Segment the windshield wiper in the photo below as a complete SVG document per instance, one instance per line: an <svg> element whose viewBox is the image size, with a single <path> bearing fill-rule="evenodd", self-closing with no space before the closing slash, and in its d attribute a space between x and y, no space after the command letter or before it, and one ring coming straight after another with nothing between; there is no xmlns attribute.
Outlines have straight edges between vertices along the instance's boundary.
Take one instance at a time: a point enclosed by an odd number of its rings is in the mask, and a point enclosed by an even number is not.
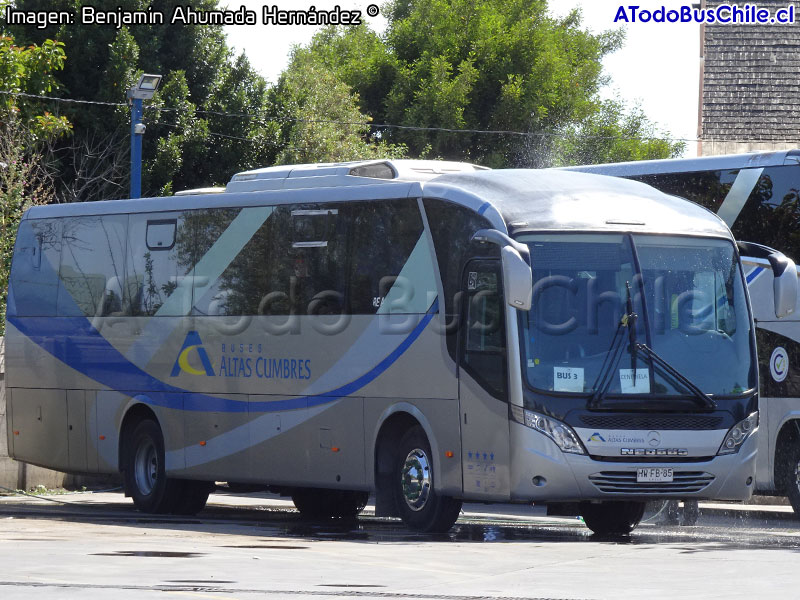
<svg viewBox="0 0 800 600"><path fill-rule="evenodd" d="M702 405L708 408L715 409L717 406L716 402L706 394L695 384L688 378L646 344L642 343L638 343L635 348L644 353L656 364L689 390L698 402Z"/></svg>
<svg viewBox="0 0 800 600"><path fill-rule="evenodd" d="M623 327L629 327L629 340L634 380L636 375L636 361L635 350L636 340L635 327L638 316L633 310L629 281L626 282L627 294L626 313L621 318L605 359L601 367L600 372L594 386L594 392L589 400L587 407L591 409L597 407L605 396L612 381L613 373L619 360L623 337L622 332Z"/></svg>

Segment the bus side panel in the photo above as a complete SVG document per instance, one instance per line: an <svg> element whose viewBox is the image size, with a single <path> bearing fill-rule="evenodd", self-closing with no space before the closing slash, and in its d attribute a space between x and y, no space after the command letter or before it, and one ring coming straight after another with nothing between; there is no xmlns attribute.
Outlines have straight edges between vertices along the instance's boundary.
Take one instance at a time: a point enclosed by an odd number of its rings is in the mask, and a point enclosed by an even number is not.
<svg viewBox="0 0 800 600"><path fill-rule="evenodd" d="M510 445L508 407L506 403L492 397L462 369L460 373L460 400L462 436L464 443L462 458L463 466L464 494L465 498L508 501L510 497Z"/></svg>
<svg viewBox="0 0 800 600"><path fill-rule="evenodd" d="M86 403L84 390L66 390L68 430L68 444L69 470L75 472L88 472L86 428Z"/></svg>
<svg viewBox="0 0 800 600"><path fill-rule="evenodd" d="M186 468L180 475L192 478L228 481L246 481L251 469L250 459L249 414L245 412L221 412L187 411L184 415L184 435L186 459ZM247 396L239 398L246 402Z"/></svg>
<svg viewBox="0 0 800 600"><path fill-rule="evenodd" d="M7 439L6 456L14 457L14 442L12 410L12 405L11 400L12 390L8 388L4 388L5 396L5 409L4 413L0 418L0 424L5 428Z"/></svg>
<svg viewBox="0 0 800 600"><path fill-rule="evenodd" d="M359 397L346 397L332 404L308 408L305 397L282 397L256 395L249 397L252 408L248 442L231 440L238 447L250 443L250 472L232 480L290 486L361 489L365 486L363 455L363 442L353 431L361 432L363 415L363 399ZM305 406L283 410L269 410L269 404L286 403L292 405L296 400Z"/></svg>
<svg viewBox="0 0 800 600"><path fill-rule="evenodd" d="M11 396L13 416L12 429L19 432L14 441L14 459L64 471L69 469L67 433L67 411L66 392L61 390L15 388Z"/></svg>
<svg viewBox="0 0 800 600"><path fill-rule="evenodd" d="M101 390L96 393L96 400L94 404L95 421L94 426L94 432L90 426L89 437L89 446L94 448L89 453L97 456L97 469L99 473L117 473L119 469L119 431L124 409L130 402L130 397L118 392L107 390Z"/></svg>
<svg viewBox="0 0 800 600"><path fill-rule="evenodd" d="M757 343L759 358L760 393L759 404L760 421L759 446L759 457L757 463L757 491L775 490L776 485L774 478L778 460L787 449L778 447L778 439L783 425L789 421L800 418L800 341L800 322L793 317L777 321L759 321L757 331ZM767 277L771 286L771 277ZM754 297L753 304L758 303Z"/></svg>

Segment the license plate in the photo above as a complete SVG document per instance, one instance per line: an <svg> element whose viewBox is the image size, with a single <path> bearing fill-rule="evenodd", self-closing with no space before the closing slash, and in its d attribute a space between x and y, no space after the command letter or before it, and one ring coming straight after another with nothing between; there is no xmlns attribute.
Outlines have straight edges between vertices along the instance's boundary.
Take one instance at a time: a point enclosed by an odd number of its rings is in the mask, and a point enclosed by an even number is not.
<svg viewBox="0 0 800 600"><path fill-rule="evenodd" d="M641 468L637 469L637 483L652 483L673 482L673 468L652 468Z"/></svg>

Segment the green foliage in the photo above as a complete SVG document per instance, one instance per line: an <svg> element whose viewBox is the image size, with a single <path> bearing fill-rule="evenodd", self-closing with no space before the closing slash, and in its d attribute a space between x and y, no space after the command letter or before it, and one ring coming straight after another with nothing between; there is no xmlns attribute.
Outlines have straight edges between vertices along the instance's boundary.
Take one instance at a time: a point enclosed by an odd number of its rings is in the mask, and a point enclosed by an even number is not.
<svg viewBox="0 0 800 600"><path fill-rule="evenodd" d="M143 139L143 195L158 195L176 190L224 183L238 170L270 164L276 153L276 125L267 122L266 83L253 69L244 56L235 58L226 43L224 31L220 26L168 24L116 28L82 23L76 18L75 23L55 29L19 28L19 34L32 43L46 36L57 36L70 58L58 78L64 95L74 98L119 103L126 103L126 92L143 72L163 74L162 88L145 106L146 133ZM69 149L65 143L54 149L59 168L59 196L66 200L89 200L127 196L130 113L126 106L68 105L69 114L75 125L75 140ZM218 8L216 0L17 0L16 5L23 10L63 10L78 12L83 5L92 5L98 10L142 10L151 7L169 17L178 4L201 10ZM85 171L112 175L114 185L81 185ZM108 146L93 153L96 166L89 169L77 148L95 146L95 140L104 140ZM213 111L255 115L251 118L217 116Z"/></svg>
<svg viewBox="0 0 800 600"><path fill-rule="evenodd" d="M568 156L581 154L582 158L613 156L669 156L677 150L667 141L642 139L654 129L640 111L626 114L620 105L616 111L599 99L598 91L606 83L601 64L603 57L621 46L623 39L619 30L594 35L581 28L581 16L577 9L562 19L550 16L547 0L391 0L382 10L388 21L388 30L382 38L366 27L330 27L317 34L308 46L296 50L289 70L301 62L332 72L358 95L361 110L375 122L427 128L516 131L531 135L468 133L407 129L385 129L383 141L406 144L412 156L427 155L455 160L470 160L494 167L547 166ZM591 143L595 131L621 136L614 150ZM562 148L561 137L569 136L569 150ZM584 138L588 148L579 150Z"/></svg>
<svg viewBox="0 0 800 600"><path fill-rule="evenodd" d="M282 118L280 134L282 148L275 160L279 164L324 162L387 157L398 157L404 155L404 147L391 146L379 141L372 143L367 142L369 130L367 116L361 113L358 107L358 97L350 92L348 87L327 69L297 59L281 77L271 96L271 101Z"/></svg>
<svg viewBox="0 0 800 600"><path fill-rule="evenodd" d="M614 101L605 101L599 110L575 126L568 129L557 145L557 155L554 162L559 165L591 164L679 157L685 149L685 143L681 141L670 141L665 133L659 132L638 107L626 112L624 104Z"/></svg>
<svg viewBox="0 0 800 600"><path fill-rule="evenodd" d="M0 27L0 91L45 95L58 86L54 71L63 68L65 60L63 44L46 38L40 45L18 46L12 36L7 34ZM0 99L0 119L10 114L19 114L26 125L34 135L34 140L41 140L67 133L72 125L65 118L45 112L38 113L38 105L11 94L1 94ZM0 14L10 2L6 0L0 0Z"/></svg>

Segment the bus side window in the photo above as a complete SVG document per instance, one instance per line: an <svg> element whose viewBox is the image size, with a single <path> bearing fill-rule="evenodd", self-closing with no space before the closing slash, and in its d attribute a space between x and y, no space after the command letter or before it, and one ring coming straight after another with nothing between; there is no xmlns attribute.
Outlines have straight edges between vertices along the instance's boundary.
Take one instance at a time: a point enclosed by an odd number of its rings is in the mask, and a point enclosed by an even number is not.
<svg viewBox="0 0 800 600"><path fill-rule="evenodd" d="M281 239L280 247L275 247L276 255L282 263L288 262L291 268L284 276L286 286L284 290L294 301L294 309L300 314L318 315L339 314L345 311L346 273L348 238L347 223L337 205L296 205L276 208L276 225L282 222L289 226L283 229L292 233Z"/></svg>
<svg viewBox="0 0 800 600"><path fill-rule="evenodd" d="M141 214L130 215L128 226L128 245L125 273L126 312L132 316L184 316L191 310L192 288L189 277L194 266L196 256L193 230L185 225L184 215L177 213L160 213L155 215ZM172 228L171 221L175 221L175 235L171 245L168 233Z"/></svg>
<svg viewBox="0 0 800 600"><path fill-rule="evenodd" d="M123 302L124 263L128 215L107 215L70 218L63 220L63 249L60 270L60 286L58 294L58 316L107 316L121 313Z"/></svg>
<svg viewBox="0 0 800 600"><path fill-rule="evenodd" d="M176 241L177 219L156 219L147 221L146 238L147 249L157 251L173 249Z"/></svg>
<svg viewBox="0 0 800 600"><path fill-rule="evenodd" d="M59 281L58 274L61 255L61 221L56 219L44 219L40 220L23 220L18 231L11 276L11 285L13 298L9 298L9 316L55 316Z"/></svg>
<svg viewBox="0 0 800 600"><path fill-rule="evenodd" d="M411 256L423 233L423 226L417 203L414 199L348 203L347 210L351 215L351 224L348 298L351 314L374 314L378 312L392 286ZM430 291L414 287L414 297L426 302ZM407 281L406 285L416 283Z"/></svg>
<svg viewBox="0 0 800 600"><path fill-rule="evenodd" d="M800 217L800 167L796 165L785 165L764 168L760 176L754 185L744 206L731 227L732 232L737 240L755 242L779 250L795 261L800 260L800 239L797 234L797 224Z"/></svg>
<svg viewBox="0 0 800 600"><path fill-rule="evenodd" d="M506 337L504 304L499 262L490 260L473 260L468 263L465 272L464 285L467 298L464 309L465 315L462 328L463 350L462 367L496 398L506 399Z"/></svg>

